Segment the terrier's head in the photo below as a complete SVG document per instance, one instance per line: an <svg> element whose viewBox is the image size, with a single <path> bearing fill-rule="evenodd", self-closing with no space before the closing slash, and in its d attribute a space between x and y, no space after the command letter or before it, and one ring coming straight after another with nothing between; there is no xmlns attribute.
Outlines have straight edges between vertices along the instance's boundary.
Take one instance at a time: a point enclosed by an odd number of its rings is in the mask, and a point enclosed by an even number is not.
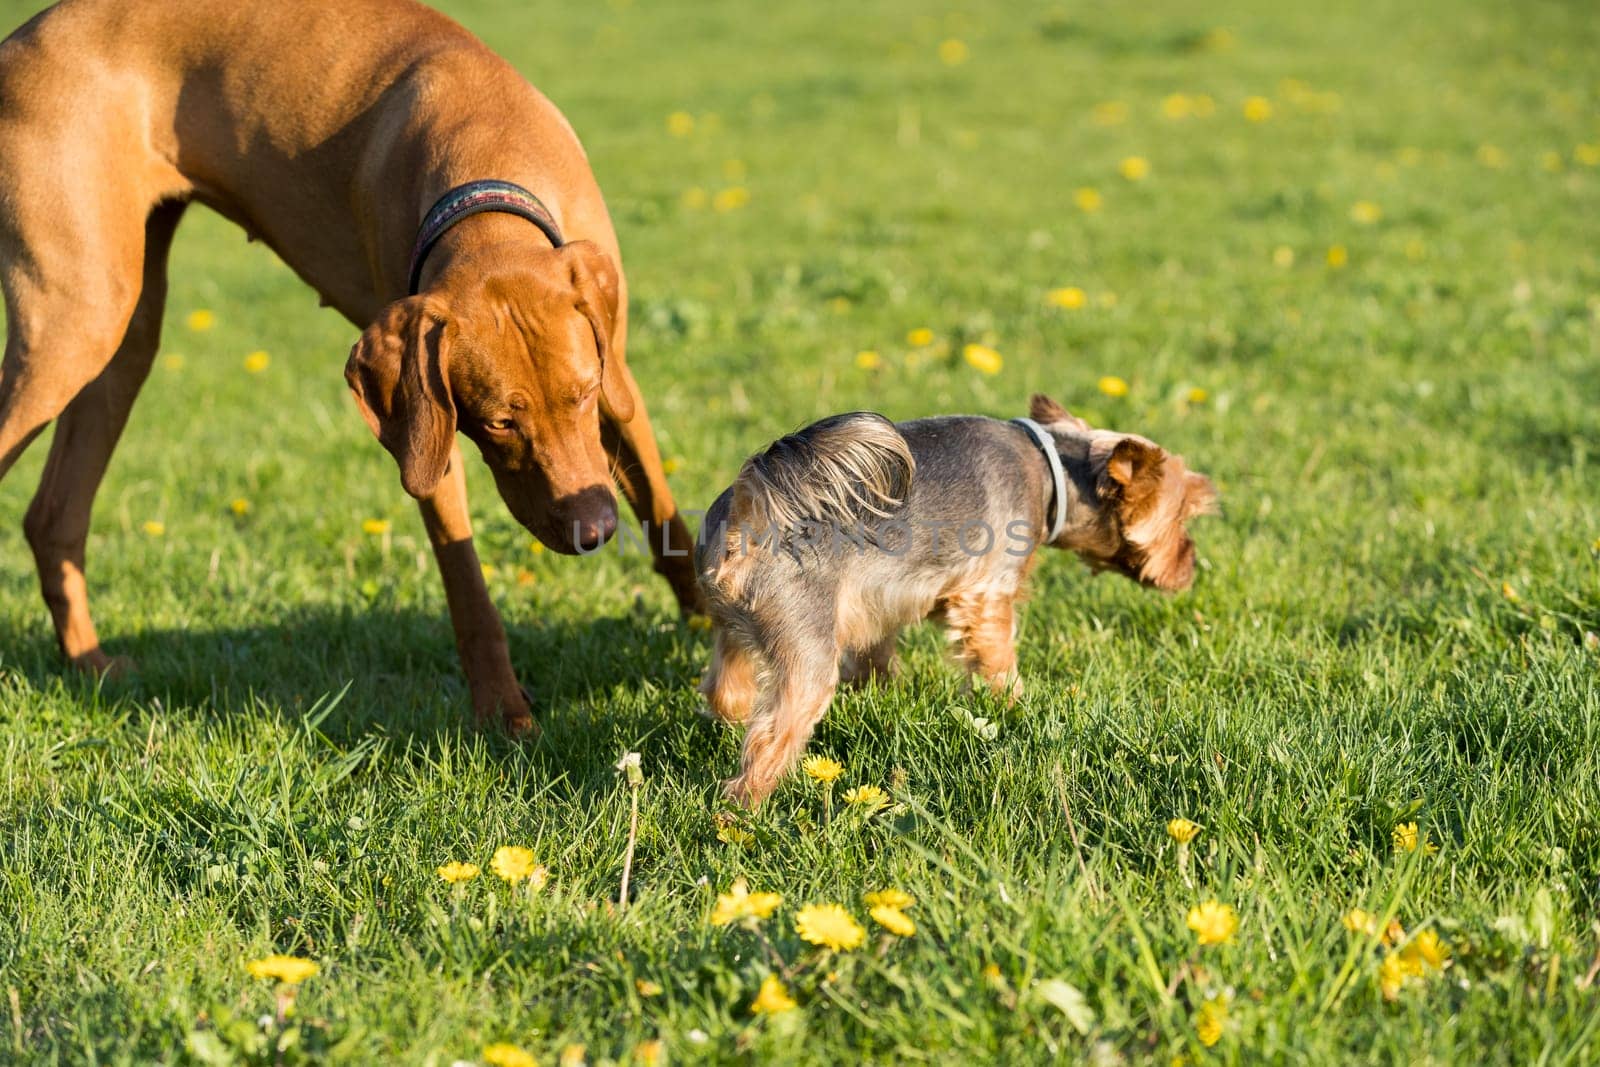
<svg viewBox="0 0 1600 1067"><path fill-rule="evenodd" d="M1185 526L1192 517L1216 512L1217 492L1208 478L1187 468L1184 459L1137 435L1095 429L1042 393L1031 399L1030 418L1044 426L1054 440L1066 471L1070 504L1066 526L1052 546L1073 550L1095 570L1114 570L1145 585L1165 591L1183 591L1193 582L1196 547Z"/></svg>

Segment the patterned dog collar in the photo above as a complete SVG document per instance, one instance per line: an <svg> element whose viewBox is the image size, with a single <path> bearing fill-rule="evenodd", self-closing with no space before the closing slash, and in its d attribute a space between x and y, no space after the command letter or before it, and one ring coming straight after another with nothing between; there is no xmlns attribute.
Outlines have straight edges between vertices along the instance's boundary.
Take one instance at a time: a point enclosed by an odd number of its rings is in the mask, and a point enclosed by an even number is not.
<svg viewBox="0 0 1600 1067"><path fill-rule="evenodd" d="M407 293L415 295L418 291L423 264L430 250L451 227L465 218L478 213L493 212L516 215L533 223L548 237L554 247L562 248L564 240L552 214L536 196L520 186L505 181L485 180L468 183L452 188L436 201L423 220L411 255Z"/></svg>
<svg viewBox="0 0 1600 1067"><path fill-rule="evenodd" d="M1067 516L1067 498L1064 467L1053 440L1047 431L1034 420L1027 418L1016 418L1009 421L1027 431L1045 457L1050 469L1054 488L1049 531L1046 541L1047 545L1057 540L1065 527Z"/></svg>

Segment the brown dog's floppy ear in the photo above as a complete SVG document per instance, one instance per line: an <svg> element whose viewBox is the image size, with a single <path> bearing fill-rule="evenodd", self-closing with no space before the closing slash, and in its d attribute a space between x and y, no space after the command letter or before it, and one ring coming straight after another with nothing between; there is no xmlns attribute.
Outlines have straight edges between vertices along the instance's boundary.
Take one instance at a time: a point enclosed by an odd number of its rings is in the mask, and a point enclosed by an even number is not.
<svg viewBox="0 0 1600 1067"><path fill-rule="evenodd" d="M562 253L570 264L577 308L588 319L594 334L601 367L601 399L607 413L615 422L628 422L634 415L634 405L624 372L623 361L614 350L614 332L618 315L620 275L612 259L590 241L578 241L564 246Z"/></svg>
<svg viewBox="0 0 1600 1067"><path fill-rule="evenodd" d="M399 464L402 484L408 494L420 500L432 494L448 468L456 429L456 415L448 378L449 356L457 328L427 296L415 296L388 306L353 347L345 369L345 378L369 427Z"/></svg>
<svg viewBox="0 0 1600 1067"><path fill-rule="evenodd" d="M1087 433L1091 429L1085 420L1072 415L1060 404L1045 394L1034 394L1030 400L1030 418L1037 422L1047 425L1065 424L1068 428Z"/></svg>

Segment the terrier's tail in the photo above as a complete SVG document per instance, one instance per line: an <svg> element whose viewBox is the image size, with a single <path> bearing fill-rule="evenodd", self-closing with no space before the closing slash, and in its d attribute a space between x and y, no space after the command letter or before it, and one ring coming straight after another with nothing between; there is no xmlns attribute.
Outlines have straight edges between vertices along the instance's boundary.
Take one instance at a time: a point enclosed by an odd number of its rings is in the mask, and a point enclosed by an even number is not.
<svg viewBox="0 0 1600 1067"><path fill-rule="evenodd" d="M916 465L908 444L888 419L871 412L855 412L826 418L778 440L745 462L734 484L729 518L731 526L770 531L779 539L811 522L853 523L870 517L887 518L907 497Z"/></svg>

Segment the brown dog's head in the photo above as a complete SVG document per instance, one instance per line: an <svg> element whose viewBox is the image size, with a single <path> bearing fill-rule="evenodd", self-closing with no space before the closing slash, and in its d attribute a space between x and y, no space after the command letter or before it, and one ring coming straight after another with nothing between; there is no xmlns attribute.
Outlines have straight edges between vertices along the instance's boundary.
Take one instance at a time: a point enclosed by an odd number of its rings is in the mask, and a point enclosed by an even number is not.
<svg viewBox="0 0 1600 1067"><path fill-rule="evenodd" d="M560 248L491 258L452 273L440 286L390 305L362 335L346 363L346 379L370 428L398 463L404 490L420 499L431 495L447 472L457 429L477 443L511 514L547 546L561 552L591 551L610 537L617 525L617 512L608 459L600 440L600 407L619 422L633 417L633 401L620 358L614 358L612 339L618 310L619 274L611 259L589 242L579 241Z"/></svg>
<svg viewBox="0 0 1600 1067"><path fill-rule="evenodd" d="M1166 591L1186 590L1193 581L1196 547L1185 526L1192 517L1216 512L1217 491L1207 477L1187 469L1184 460L1141 436L1094 429L1046 395L1033 396L1029 416L1044 426L1055 440L1068 476L1068 490L1076 506L1070 509L1067 526L1055 546L1074 550L1096 570L1114 570L1145 585Z"/></svg>

